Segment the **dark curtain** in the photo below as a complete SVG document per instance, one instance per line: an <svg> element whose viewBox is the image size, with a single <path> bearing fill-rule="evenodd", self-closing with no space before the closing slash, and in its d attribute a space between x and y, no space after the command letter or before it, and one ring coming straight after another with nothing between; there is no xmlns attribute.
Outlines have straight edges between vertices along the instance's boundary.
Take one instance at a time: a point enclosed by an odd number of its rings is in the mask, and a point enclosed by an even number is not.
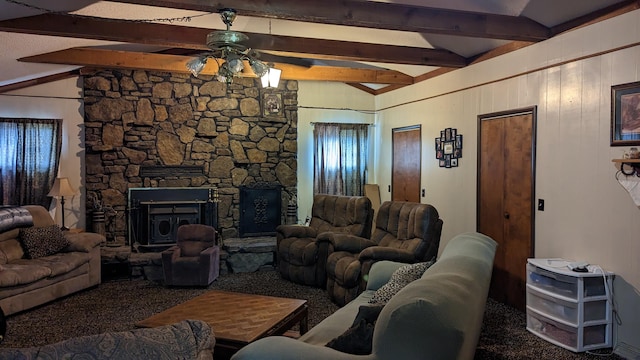
<svg viewBox="0 0 640 360"><path fill-rule="evenodd" d="M1 204L10 205L20 205L37 204L49 208L52 199L46 195L53 185L58 171L62 140L61 131L61 119L14 119L0 118L0 176Z"/></svg>
<svg viewBox="0 0 640 360"><path fill-rule="evenodd" d="M368 124L342 124L340 134L341 168L344 191L344 195L355 196L364 196L364 186L366 182L366 176L368 153Z"/></svg>
<svg viewBox="0 0 640 360"><path fill-rule="evenodd" d="M368 124L361 124L315 123L314 128L314 193L321 193L335 195L362 196L364 193L363 189L366 182L366 167L368 155Z"/></svg>
<svg viewBox="0 0 640 360"><path fill-rule="evenodd" d="M340 170L340 154L339 139L340 129L337 124L317 123L314 127L314 147L315 151L314 162L314 193L320 193L334 195L339 195L343 193L342 178L342 174Z"/></svg>

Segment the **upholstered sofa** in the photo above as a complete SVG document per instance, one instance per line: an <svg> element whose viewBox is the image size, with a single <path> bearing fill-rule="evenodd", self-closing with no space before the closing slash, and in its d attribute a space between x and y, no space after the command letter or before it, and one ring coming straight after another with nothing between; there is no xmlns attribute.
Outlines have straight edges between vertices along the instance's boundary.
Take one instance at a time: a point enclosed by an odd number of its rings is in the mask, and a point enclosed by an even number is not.
<svg viewBox="0 0 640 360"><path fill-rule="evenodd" d="M134 360L175 360L179 359L192 360L206 360L213 359L215 340L213 331L208 323L198 320L184 320L175 324L151 328L138 329L120 332L110 332L94 335L73 338L56 343L39 347L23 348L12 348L0 349L0 360L19 359L90 359L99 360L103 359Z"/></svg>
<svg viewBox="0 0 640 360"><path fill-rule="evenodd" d="M371 232L373 213L371 202L366 196L343 196L320 194L315 194L312 208L312 216L308 226L294 225L281 225L276 228L277 248L277 265L282 278L301 284L324 288L326 283L326 262L330 250L327 242L320 243L316 241L317 237L324 232L339 232L369 239Z"/></svg>
<svg viewBox="0 0 640 360"><path fill-rule="evenodd" d="M366 290L353 300L297 339L280 336L274 336L261 339L244 347L233 356L231 360L344 359L419 359L423 360L436 359L448 360L459 359L473 359L480 333L493 266L496 244L491 238L478 233L465 233L455 237L448 242L436 262L423 273L420 278L410 283L397 292L382 308L373 327L370 355L354 355L324 345L348 331L352 326L363 305L368 305L377 290L387 284L394 271L407 264L389 261L376 262L371 269Z"/></svg>
<svg viewBox="0 0 640 360"><path fill-rule="evenodd" d="M100 244L105 242L104 236L94 233L78 233L62 232L57 226L49 213L44 207L37 205L29 205L24 207L0 208L0 306L7 315L13 314L48 302L86 288L98 285L101 281Z"/></svg>

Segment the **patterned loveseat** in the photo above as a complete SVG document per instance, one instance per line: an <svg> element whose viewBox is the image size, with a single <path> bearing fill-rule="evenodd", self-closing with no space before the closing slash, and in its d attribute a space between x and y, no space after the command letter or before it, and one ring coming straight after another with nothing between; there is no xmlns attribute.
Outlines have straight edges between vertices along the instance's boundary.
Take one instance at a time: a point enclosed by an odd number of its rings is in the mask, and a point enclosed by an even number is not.
<svg viewBox="0 0 640 360"><path fill-rule="evenodd" d="M136 360L173 360L177 359L204 360L212 359L215 340L213 331L208 323L198 320L184 320L175 324L153 328L138 329L121 332L109 332L101 334L79 337L40 347L0 349L0 360L19 359L90 359L99 360L103 359Z"/></svg>
<svg viewBox="0 0 640 360"><path fill-rule="evenodd" d="M0 306L7 316L48 302L86 288L98 285L101 281L100 244L105 241L104 236L94 233L74 233L62 232L44 207L37 205L30 205L22 207L0 207Z"/></svg>

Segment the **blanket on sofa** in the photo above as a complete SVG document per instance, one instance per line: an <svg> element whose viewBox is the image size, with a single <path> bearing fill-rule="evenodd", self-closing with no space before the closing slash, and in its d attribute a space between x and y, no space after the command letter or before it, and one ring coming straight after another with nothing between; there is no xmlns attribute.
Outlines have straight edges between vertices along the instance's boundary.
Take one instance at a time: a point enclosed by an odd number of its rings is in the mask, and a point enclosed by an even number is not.
<svg viewBox="0 0 640 360"><path fill-rule="evenodd" d="M0 232L8 231L16 228L29 226L33 226L33 221L31 213L24 207L20 206L7 205L5 206L0 206Z"/></svg>

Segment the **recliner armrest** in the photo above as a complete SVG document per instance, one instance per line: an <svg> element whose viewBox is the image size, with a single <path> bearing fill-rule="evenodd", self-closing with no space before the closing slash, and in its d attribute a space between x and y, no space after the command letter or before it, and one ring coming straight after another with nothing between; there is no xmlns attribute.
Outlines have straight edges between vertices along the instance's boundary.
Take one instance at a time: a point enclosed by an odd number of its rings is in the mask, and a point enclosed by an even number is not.
<svg viewBox="0 0 640 360"><path fill-rule="evenodd" d="M172 260L178 257L180 257L181 252L179 247L176 245L165 250L161 252L162 262L165 263L171 263Z"/></svg>
<svg viewBox="0 0 640 360"><path fill-rule="evenodd" d="M276 230L279 233L285 238L297 237L298 238L315 238L317 233L316 229L308 226L296 225L279 225Z"/></svg>
<svg viewBox="0 0 640 360"><path fill-rule="evenodd" d="M200 254L200 260L209 264L213 263L214 256L215 257L218 253L218 251L217 246L213 246L203 250Z"/></svg>
<svg viewBox="0 0 640 360"><path fill-rule="evenodd" d="M368 260L372 260L376 261L385 260L407 263L415 262L415 257L413 253L407 251L402 249L379 246L374 246L364 249L359 255L359 260L362 262Z"/></svg>
<svg viewBox="0 0 640 360"><path fill-rule="evenodd" d="M334 251L344 251L352 253L358 253L367 248L378 245L373 241L368 239L345 233L329 232L323 232L317 236L316 242L329 242L333 245Z"/></svg>

